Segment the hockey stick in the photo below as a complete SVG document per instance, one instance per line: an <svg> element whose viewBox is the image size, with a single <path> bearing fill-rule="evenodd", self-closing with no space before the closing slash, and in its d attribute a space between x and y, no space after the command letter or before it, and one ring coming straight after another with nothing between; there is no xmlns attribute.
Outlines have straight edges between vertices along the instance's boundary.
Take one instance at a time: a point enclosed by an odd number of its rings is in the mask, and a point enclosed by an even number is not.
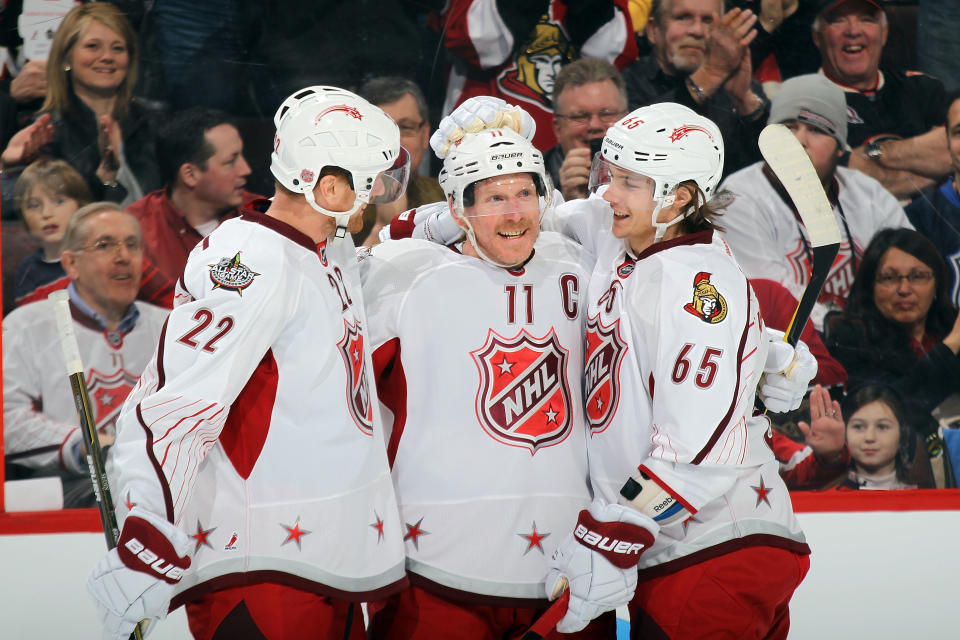
<svg viewBox="0 0 960 640"><path fill-rule="evenodd" d="M841 236L832 207L827 198L821 182L806 152L791 131L781 124L769 124L762 130L758 141L760 150L769 167L780 181L790 197L805 227L813 253L810 278L795 310L784 336L784 341L795 346L818 298L840 246Z"/></svg>
<svg viewBox="0 0 960 640"><path fill-rule="evenodd" d="M566 613L569 601L570 594L567 588L566 580L564 578L562 588L562 593L556 601L545 611L522 637L521 640L540 640L554 629L559 621L563 618Z"/></svg>
<svg viewBox="0 0 960 640"><path fill-rule="evenodd" d="M119 529L115 513L115 509L104 465L96 424L94 418L70 310L68 292L62 289L49 294L48 299L53 303L55 319L82 433L87 452L89 470L97 501L108 549L116 548L119 537ZM138 640L142 640L142 621L134 630L130 637Z"/></svg>

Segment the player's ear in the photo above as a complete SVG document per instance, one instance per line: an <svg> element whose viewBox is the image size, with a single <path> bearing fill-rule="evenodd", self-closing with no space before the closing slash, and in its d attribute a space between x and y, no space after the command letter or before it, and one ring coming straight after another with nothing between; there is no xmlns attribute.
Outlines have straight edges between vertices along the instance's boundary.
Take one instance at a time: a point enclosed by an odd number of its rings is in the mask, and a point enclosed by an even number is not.
<svg viewBox="0 0 960 640"><path fill-rule="evenodd" d="M454 220L458 226L466 230L468 227L464 219L458 214L454 205L453 197L449 197L447 202L449 207L450 212Z"/></svg>

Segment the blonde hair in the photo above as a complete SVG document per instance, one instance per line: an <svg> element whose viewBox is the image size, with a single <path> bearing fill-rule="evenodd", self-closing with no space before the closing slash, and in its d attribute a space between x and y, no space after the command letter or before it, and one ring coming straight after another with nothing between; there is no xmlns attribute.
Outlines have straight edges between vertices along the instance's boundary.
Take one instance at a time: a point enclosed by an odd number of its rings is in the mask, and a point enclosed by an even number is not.
<svg viewBox="0 0 960 640"><path fill-rule="evenodd" d="M22 213L25 202L29 197L34 188L38 187L52 194L64 196L76 200L80 207L92 201L92 197L87 183L77 170L64 160L47 158L41 158L25 168L15 184L13 197L14 207L17 211Z"/></svg>
<svg viewBox="0 0 960 640"><path fill-rule="evenodd" d="M129 58L126 75L117 92L117 98L114 116L120 120L127 115L129 104L132 99L137 76L137 41L136 36L129 22L121 11L113 5L105 2L93 2L76 6L67 13L60 25L53 40L47 62L47 95L39 112L68 111L72 104L73 88L65 67L70 54L93 19L115 32L125 41Z"/></svg>

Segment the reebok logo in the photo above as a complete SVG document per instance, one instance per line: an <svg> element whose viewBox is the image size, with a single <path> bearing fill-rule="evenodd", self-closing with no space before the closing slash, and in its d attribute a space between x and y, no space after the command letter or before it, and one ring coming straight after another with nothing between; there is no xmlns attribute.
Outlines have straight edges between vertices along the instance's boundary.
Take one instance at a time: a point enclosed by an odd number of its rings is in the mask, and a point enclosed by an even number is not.
<svg viewBox="0 0 960 640"><path fill-rule="evenodd" d="M581 543L588 547L604 552L604 555L611 554L617 554L625 556L634 555L639 556L646 545L639 543L633 543L626 541L616 539L612 539L588 528L579 522L574 531L575 537L579 539Z"/></svg>
<svg viewBox="0 0 960 640"><path fill-rule="evenodd" d="M148 548L136 538L130 538L124 545L134 556L150 569L147 573L154 574L158 577L170 583L174 583L179 582L183 575L183 569L172 562L161 557L156 553Z"/></svg>

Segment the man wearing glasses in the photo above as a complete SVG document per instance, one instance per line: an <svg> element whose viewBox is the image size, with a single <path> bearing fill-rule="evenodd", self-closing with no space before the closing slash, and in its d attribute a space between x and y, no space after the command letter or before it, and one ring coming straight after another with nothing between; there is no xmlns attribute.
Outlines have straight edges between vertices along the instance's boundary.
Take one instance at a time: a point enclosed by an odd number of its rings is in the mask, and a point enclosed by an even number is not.
<svg viewBox="0 0 960 640"><path fill-rule="evenodd" d="M72 315L102 445L113 442L115 422L123 403L155 350L167 310L136 301L142 274L142 241L138 221L115 204L101 202L88 205L75 212L64 231L62 264L71 281L68 290ZM4 321L3 377L4 391L4 438L8 468L21 476L59 476L63 482L64 507L84 507L96 504L86 465L81 436L50 301L40 300L15 309Z"/></svg>
<svg viewBox="0 0 960 640"><path fill-rule="evenodd" d="M559 144L544 153L546 167L555 185L559 187L565 200L586 197L592 159L591 140L601 141L606 129L627 112L627 96L623 80L615 66L599 58L582 58L566 66L557 74L552 93L553 110L553 128Z"/></svg>
<svg viewBox="0 0 960 640"><path fill-rule="evenodd" d="M443 200L445 196L435 177L419 173L419 169L429 142L430 133L429 112L423 93L417 84L406 78L394 76L382 76L370 79L359 90L360 95L386 112L397 124L400 131L401 144L410 154L410 175L406 191L397 201L386 205L370 205L363 212L363 229L355 235L355 243L370 246L376 244L380 228L388 224L397 214L424 204Z"/></svg>

